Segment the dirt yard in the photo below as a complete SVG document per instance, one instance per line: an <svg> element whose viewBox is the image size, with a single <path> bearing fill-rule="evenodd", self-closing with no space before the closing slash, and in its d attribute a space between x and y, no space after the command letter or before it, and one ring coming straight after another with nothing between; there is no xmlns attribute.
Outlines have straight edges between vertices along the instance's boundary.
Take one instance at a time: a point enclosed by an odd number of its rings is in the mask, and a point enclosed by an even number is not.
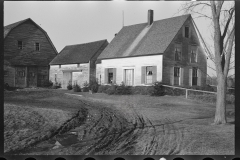
<svg viewBox="0 0 240 160"><path fill-rule="evenodd" d="M10 154L53 155L57 154L68 155L113 155L155 155L173 154L186 155L190 154L205 155L229 155L234 154L234 139L235 135L234 126L234 106L227 106L227 116L228 124L216 126L211 124L213 121L215 109L215 105L205 104L180 97L165 96L161 97L153 97L140 95L120 96L100 94L76 93L64 90L29 89L12 92L5 92L4 99L4 123L5 153Z"/></svg>

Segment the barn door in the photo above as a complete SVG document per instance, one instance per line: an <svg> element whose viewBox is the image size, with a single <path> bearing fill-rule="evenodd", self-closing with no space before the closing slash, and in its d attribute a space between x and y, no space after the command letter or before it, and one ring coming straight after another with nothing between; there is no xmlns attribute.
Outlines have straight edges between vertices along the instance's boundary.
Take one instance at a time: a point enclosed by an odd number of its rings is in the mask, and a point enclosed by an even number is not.
<svg viewBox="0 0 240 160"><path fill-rule="evenodd" d="M27 86L30 87L37 87L37 67L28 67L27 82Z"/></svg>

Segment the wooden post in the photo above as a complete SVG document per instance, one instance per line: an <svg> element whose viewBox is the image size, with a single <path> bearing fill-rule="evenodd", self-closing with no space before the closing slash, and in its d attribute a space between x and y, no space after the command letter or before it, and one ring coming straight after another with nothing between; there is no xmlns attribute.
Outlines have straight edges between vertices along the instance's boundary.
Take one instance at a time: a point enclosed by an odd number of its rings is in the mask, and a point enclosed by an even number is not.
<svg viewBox="0 0 240 160"><path fill-rule="evenodd" d="M188 97L188 89L186 89L186 100Z"/></svg>
<svg viewBox="0 0 240 160"><path fill-rule="evenodd" d="M27 85L28 81L28 70L26 65L25 74L25 87L28 87L28 83Z"/></svg>

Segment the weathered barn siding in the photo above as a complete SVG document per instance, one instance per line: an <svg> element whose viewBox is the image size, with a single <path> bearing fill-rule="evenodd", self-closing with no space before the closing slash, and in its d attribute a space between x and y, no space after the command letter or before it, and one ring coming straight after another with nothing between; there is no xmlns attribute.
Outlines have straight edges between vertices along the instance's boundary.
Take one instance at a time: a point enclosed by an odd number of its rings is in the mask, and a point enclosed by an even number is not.
<svg viewBox="0 0 240 160"><path fill-rule="evenodd" d="M85 82L88 82L89 84L89 63L84 63L79 65L77 64L61 65L61 68L59 68L59 65L52 65L50 66L49 79L54 83L61 83L62 88L65 89L66 89L69 82L73 84L77 84L81 86L82 87Z"/></svg>
<svg viewBox="0 0 240 160"><path fill-rule="evenodd" d="M4 75L4 84L6 84L6 83L10 86L14 86L15 82L15 68L11 66L7 65L4 65L4 71L8 72L7 73L7 75Z"/></svg>
<svg viewBox="0 0 240 160"><path fill-rule="evenodd" d="M133 84L134 86L139 85L144 85L141 80L142 78L142 67L145 66L156 66L157 70L157 75L156 73L157 81L162 81L162 55L153 55L151 56L132 57L126 58L110 59L102 60L102 62L101 64L97 64L97 72L96 70L97 76L96 74L97 79L101 74L101 84L106 84L105 81L105 76L103 76L106 68L116 68L116 82L117 84L121 84L124 80L124 76L123 75L124 69L133 69L134 71L134 80Z"/></svg>
<svg viewBox="0 0 240 160"><path fill-rule="evenodd" d="M52 59L56 56L57 52L53 45L51 41L44 30L43 30L30 19L28 19L23 21L16 26L10 30L8 28L12 25L6 26L6 30L9 30L7 35L4 39L4 59L9 61L12 68L16 68L16 72L8 77L4 77L6 83L12 86L21 87L32 87L43 86L44 82L48 81L49 63ZM18 41L23 41L23 49L18 49ZM35 47L35 43L40 43L40 50L36 51ZM19 71L24 71L24 76L18 75Z"/></svg>
<svg viewBox="0 0 240 160"><path fill-rule="evenodd" d="M192 23L189 18L184 24L175 37L164 53L163 58L163 83L172 85L173 81L173 68L174 66L179 67L183 70L183 80L181 85L184 86L189 86L190 82L189 81L189 70L193 67L197 67L201 72L201 86L207 85L206 84L206 75L207 71L206 58L203 51L200 46L197 35ZM190 63L190 50L191 45L195 45L198 46L197 57L197 63ZM176 43L181 45L181 49L182 57L181 61L175 61L174 56L174 51ZM190 38L187 38L183 37L184 29L185 26L190 26Z"/></svg>
<svg viewBox="0 0 240 160"><path fill-rule="evenodd" d="M34 65L48 66L49 62L56 56L56 52L54 50L43 31L41 30L30 21L27 21L13 29L12 30L4 40L4 57L5 59L9 59L11 58L12 63L15 63L21 65L32 65L36 64ZM40 43L40 51L35 51L35 42ZM18 49L18 41L23 41L23 49Z"/></svg>

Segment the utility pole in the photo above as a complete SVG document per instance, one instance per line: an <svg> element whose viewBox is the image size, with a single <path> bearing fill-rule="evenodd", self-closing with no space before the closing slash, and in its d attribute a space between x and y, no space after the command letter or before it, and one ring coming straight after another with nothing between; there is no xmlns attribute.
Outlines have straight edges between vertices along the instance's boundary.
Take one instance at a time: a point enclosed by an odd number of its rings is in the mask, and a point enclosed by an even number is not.
<svg viewBox="0 0 240 160"><path fill-rule="evenodd" d="M123 26L121 27L124 27L124 11L122 11L123 19L122 24L123 22Z"/></svg>

